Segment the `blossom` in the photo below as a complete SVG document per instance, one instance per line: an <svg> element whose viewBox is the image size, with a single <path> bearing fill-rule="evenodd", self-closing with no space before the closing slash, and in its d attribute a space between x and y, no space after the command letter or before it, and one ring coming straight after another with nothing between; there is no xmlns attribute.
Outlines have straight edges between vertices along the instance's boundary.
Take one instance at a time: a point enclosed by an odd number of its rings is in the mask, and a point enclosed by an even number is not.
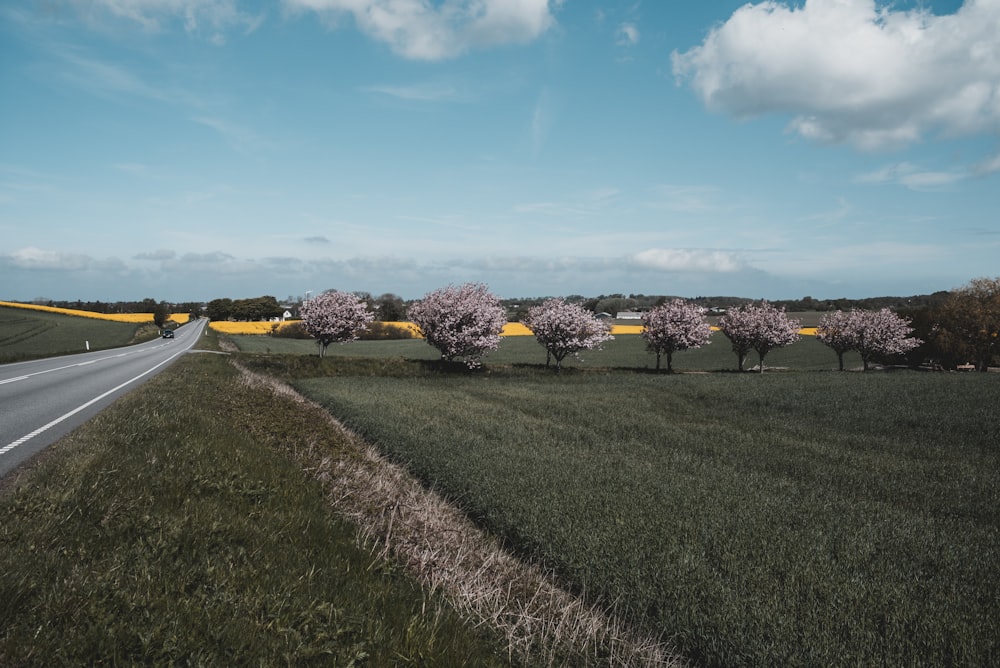
<svg viewBox="0 0 1000 668"><path fill-rule="evenodd" d="M756 304L748 304L730 309L719 321L720 330L731 340L733 351L738 355L738 367L742 372L745 359L750 350L757 350L760 360L759 372L764 371L764 358L770 350L794 343L799 337L799 321L788 318L783 308L779 310L766 301Z"/></svg>
<svg viewBox="0 0 1000 668"><path fill-rule="evenodd" d="M665 353L667 357L667 371L672 372L672 356L674 352L701 347L710 341L711 327L705 319L706 309L697 305L689 303L682 299L676 299L654 308L643 316L645 328L642 334L646 341L648 349L656 353L656 368L660 369L661 355Z"/></svg>
<svg viewBox="0 0 1000 668"><path fill-rule="evenodd" d="M450 285L431 292L408 309L408 317L419 327L428 343L439 350L442 358L449 361L462 358L470 368L479 367L482 356L499 347L501 331L506 323L505 311L498 298L490 292L485 284L467 283L459 286Z"/></svg>
<svg viewBox="0 0 1000 668"><path fill-rule="evenodd" d="M922 341L908 336L914 330L908 325L910 321L899 316L886 307L878 311L866 310L856 310L848 312L838 311L828 314L823 317L817 330L817 338L836 352L838 356L839 368L843 370L843 353L852 350L856 351L861 355L865 371L869 368L869 363L874 357L902 354L918 346Z"/></svg>
<svg viewBox="0 0 1000 668"><path fill-rule="evenodd" d="M306 329L317 341L320 347L320 357L324 356L326 349L330 343L341 343L356 340L361 332L374 320L374 314L369 310L366 302L354 294L338 291L328 291L303 304L301 311Z"/></svg>
<svg viewBox="0 0 1000 668"><path fill-rule="evenodd" d="M569 354L576 354L581 350L597 348L606 341L613 339L608 326L578 304L568 303L562 299L548 299L541 304L530 308L523 324L533 332L537 340L547 351L547 366L551 357L555 358L557 369L561 368L562 361Z"/></svg>

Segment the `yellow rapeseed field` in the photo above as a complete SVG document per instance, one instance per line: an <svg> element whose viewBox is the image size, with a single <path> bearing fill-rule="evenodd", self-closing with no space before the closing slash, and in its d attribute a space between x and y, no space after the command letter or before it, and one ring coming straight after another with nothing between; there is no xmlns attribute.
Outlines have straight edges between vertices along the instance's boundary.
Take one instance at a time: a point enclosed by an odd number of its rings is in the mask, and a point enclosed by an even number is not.
<svg viewBox="0 0 1000 668"><path fill-rule="evenodd" d="M53 307L41 305L0 301L0 306L27 309L102 320L130 323L140 323L153 322L153 313L128 313L106 314L82 310ZM179 324L187 323L189 319L189 313L179 313L170 315L169 320Z"/></svg>
<svg viewBox="0 0 1000 668"><path fill-rule="evenodd" d="M501 332L501 336L530 336L534 334L522 323L509 322L503 328Z"/></svg>
<svg viewBox="0 0 1000 668"><path fill-rule="evenodd" d="M269 322L244 322L214 321L209 325L214 330L224 334L243 335L266 335L271 333L275 325L283 327L297 321L288 321L279 323ZM501 336L533 336L531 330L521 323L511 322L505 324L501 332ZM614 335L642 334L644 329L642 325L613 325L610 332ZM397 322L387 322L383 324L411 330L417 338L423 336L420 330L414 323L399 321ZM802 335L815 335L816 327L799 330ZM718 327L712 327L716 332Z"/></svg>
<svg viewBox="0 0 1000 668"><path fill-rule="evenodd" d="M290 324L292 321L281 322L261 321L242 322L224 321L212 321L209 326L213 330L224 334L237 335L263 335L270 334L276 325L280 327Z"/></svg>
<svg viewBox="0 0 1000 668"><path fill-rule="evenodd" d="M296 323L302 320L289 320L281 322L261 321L244 322L222 321L212 321L209 326L215 331L226 334L237 335L266 335L271 333L276 325L280 328ZM397 322L384 322L383 324L409 330L417 337L423 336L416 324L409 322L399 321Z"/></svg>

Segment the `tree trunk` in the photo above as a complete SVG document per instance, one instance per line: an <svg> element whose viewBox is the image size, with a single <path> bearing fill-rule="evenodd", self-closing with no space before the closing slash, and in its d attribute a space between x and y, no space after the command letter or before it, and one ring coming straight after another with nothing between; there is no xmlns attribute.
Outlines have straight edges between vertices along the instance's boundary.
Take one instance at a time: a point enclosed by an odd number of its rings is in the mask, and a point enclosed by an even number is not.
<svg viewBox="0 0 1000 668"><path fill-rule="evenodd" d="M667 356L667 370L666 370L668 374L673 372L672 365L672 353L668 351Z"/></svg>
<svg viewBox="0 0 1000 668"><path fill-rule="evenodd" d="M656 353L656 368L655 366L656 371L659 371L661 367L661 354L658 350ZM669 367L669 363L668 361L668 365Z"/></svg>
<svg viewBox="0 0 1000 668"><path fill-rule="evenodd" d="M838 350L837 355L838 353L839 371L844 371L844 362L843 357L844 353Z"/></svg>

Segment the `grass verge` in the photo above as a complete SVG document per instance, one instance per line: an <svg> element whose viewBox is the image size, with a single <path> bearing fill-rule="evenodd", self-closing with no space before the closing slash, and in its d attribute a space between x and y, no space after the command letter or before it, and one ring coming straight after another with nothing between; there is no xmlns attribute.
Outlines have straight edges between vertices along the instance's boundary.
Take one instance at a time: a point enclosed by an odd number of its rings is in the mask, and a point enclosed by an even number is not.
<svg viewBox="0 0 1000 668"><path fill-rule="evenodd" d="M188 664L211 665L505 665L508 661L500 643L484 629L471 627L436 595L428 594L399 568L356 546L356 528L332 513L323 483L303 470L313 455L335 461L353 456L348 438L317 427L315 417L303 416L291 400L278 398L266 388L247 384L222 355L189 355L52 448L34 468L6 481L0 505L0 665Z"/></svg>
<svg viewBox="0 0 1000 668"><path fill-rule="evenodd" d="M432 591L441 592L468 618L499 631L506 640L508 654L532 665L558 665L673 666L681 664L664 643L629 629L621 621L561 589L548 572L517 559L490 536L477 529L463 513L423 486L401 467L391 463L375 449L335 421L321 409L273 378L247 373L247 382L272 388L275 393L300 404L300 415L312 414L354 444L358 456L335 458L309 452L305 460L313 462L313 472L325 485L332 505L359 525L368 544L402 563Z"/></svg>

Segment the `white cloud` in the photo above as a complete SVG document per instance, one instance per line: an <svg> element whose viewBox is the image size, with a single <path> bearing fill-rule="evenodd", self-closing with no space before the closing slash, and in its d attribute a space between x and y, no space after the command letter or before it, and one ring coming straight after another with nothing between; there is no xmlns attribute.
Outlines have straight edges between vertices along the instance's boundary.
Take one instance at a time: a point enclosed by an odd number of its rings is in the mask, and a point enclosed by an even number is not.
<svg viewBox="0 0 1000 668"><path fill-rule="evenodd" d="M267 140L261 139L252 128L231 121L223 118L202 116L192 116L191 121L212 129L225 139L234 150L241 153L251 153L271 148L273 146Z"/></svg>
<svg viewBox="0 0 1000 668"><path fill-rule="evenodd" d="M964 180L970 176L969 171L929 171L920 169L917 165L907 162L892 164L878 170L860 175L854 179L859 183L882 184L888 183L901 185L914 190L924 190L942 187Z"/></svg>
<svg viewBox="0 0 1000 668"><path fill-rule="evenodd" d="M60 57L63 64L58 76L88 92L113 98L120 96L131 96L189 110L192 121L215 130L236 150L244 153L270 149L272 145L258 136L252 129L222 118L203 115L206 108L218 108L221 103L210 96L203 96L173 85L162 86L151 83L123 66L87 57L69 49L57 49L53 52ZM138 172L145 169L144 165L133 163L121 163L114 166L125 171Z"/></svg>
<svg viewBox="0 0 1000 668"><path fill-rule="evenodd" d="M716 209L718 205L714 202L719 189L711 186L675 184L665 184L654 187L653 191L657 199L649 204L653 208L678 212L695 213L701 213Z"/></svg>
<svg viewBox="0 0 1000 668"><path fill-rule="evenodd" d="M552 201L520 203L513 206L514 213L532 215L573 216L573 217L590 216L606 213L609 207L613 206L621 194L619 189L612 187L597 187L588 191L577 193L573 202L562 202Z"/></svg>
<svg viewBox="0 0 1000 668"><path fill-rule="evenodd" d="M533 108L530 127L531 133L531 139L532 155L536 157L540 154L549 130L553 123L554 114L552 96L548 89L542 88Z"/></svg>
<svg viewBox="0 0 1000 668"><path fill-rule="evenodd" d="M640 37L639 31L635 23L629 22L623 22L618 27L616 34L616 41L619 46L633 46L639 43Z"/></svg>
<svg viewBox="0 0 1000 668"><path fill-rule="evenodd" d="M285 0L286 8L313 11L326 17L335 25L340 16L350 15L361 30L377 40L388 44L393 51L407 58L422 60L439 60L456 56L469 50L511 43L524 43L539 37L556 23L549 7L561 4L547 0L448 0L442 3L433 3L422 0Z"/></svg>
<svg viewBox="0 0 1000 668"><path fill-rule="evenodd" d="M895 275L904 276L911 273L914 268L939 265L953 253L952 249L937 244L901 241L872 241L830 247L816 253L784 252L767 257L766 262L771 271L794 277L838 276L846 280L879 275Z"/></svg>
<svg viewBox="0 0 1000 668"><path fill-rule="evenodd" d="M851 204L843 197L837 197L838 208L832 210L824 211L806 216L801 219L804 221L816 221L834 223L838 223L848 216L852 212L853 208Z"/></svg>
<svg viewBox="0 0 1000 668"><path fill-rule="evenodd" d="M85 254L45 250L32 246L16 250L5 256L0 256L3 263L11 267L24 270L73 271L98 270L105 271L115 271L125 267L118 258L110 258L102 260L96 260Z"/></svg>
<svg viewBox="0 0 1000 668"><path fill-rule="evenodd" d="M381 94L405 100L423 102L450 101L465 101L470 97L462 93L454 86L446 83L428 82L408 85L375 85L364 88L365 92Z"/></svg>
<svg viewBox="0 0 1000 668"><path fill-rule="evenodd" d="M975 165L974 170L977 175L985 175L1000 171L1000 153L998 153L985 159Z"/></svg>
<svg viewBox="0 0 1000 668"><path fill-rule="evenodd" d="M164 30L172 23L181 22L186 32L193 34L205 34L209 40L217 45L225 44L224 30L238 28L249 34L256 30L263 21L263 15L253 16L240 11L235 0L67 0L68 4L74 6L81 16L93 23L102 24L110 17L139 24L144 30L156 32Z"/></svg>
<svg viewBox="0 0 1000 668"><path fill-rule="evenodd" d="M67 67L61 68L60 76L83 89L104 95L119 95L124 94L161 102L169 102L173 100L177 91L166 90L150 85L124 67L84 56L72 50L55 50Z"/></svg>
<svg viewBox="0 0 1000 668"><path fill-rule="evenodd" d="M123 163L117 163L113 166L120 171L137 175L142 175L147 173L149 169L147 165L140 163L127 162Z"/></svg>
<svg viewBox="0 0 1000 668"><path fill-rule="evenodd" d="M685 52L672 54L674 75L680 80L687 80L708 108L745 119L768 113L793 114L789 129L807 138L828 142L848 142L864 149L898 146L917 141L929 134L961 135L1000 132L1000 3L995 0L968 0L955 14L936 16L925 10L898 11L876 5L875 0L807 0L802 7L790 7L784 2L772 0L741 7L724 23L712 29L702 44Z"/></svg>
<svg viewBox="0 0 1000 668"><path fill-rule="evenodd" d="M159 261L165 261L174 259L176 257L176 253L171 250L162 249L156 251L140 253L137 254L132 258L136 260Z"/></svg>
<svg viewBox="0 0 1000 668"><path fill-rule="evenodd" d="M724 273L740 271L749 268L735 252L705 249L667 249L655 248L638 252L630 259L640 267L669 272L719 272Z"/></svg>

